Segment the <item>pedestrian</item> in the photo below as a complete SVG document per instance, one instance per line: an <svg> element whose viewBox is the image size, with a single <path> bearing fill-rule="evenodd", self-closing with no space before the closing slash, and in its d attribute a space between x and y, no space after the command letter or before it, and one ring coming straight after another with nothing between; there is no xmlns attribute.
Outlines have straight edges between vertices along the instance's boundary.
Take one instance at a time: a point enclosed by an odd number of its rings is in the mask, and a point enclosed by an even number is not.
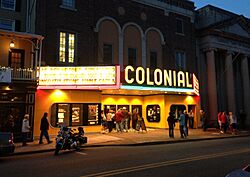
<svg viewBox="0 0 250 177"><path fill-rule="evenodd" d="M221 129L221 133L226 133L228 125L228 120L227 115L225 110L221 115L220 117L221 119L221 128L224 130L222 131Z"/></svg>
<svg viewBox="0 0 250 177"><path fill-rule="evenodd" d="M130 114L127 110L126 107L123 107L122 109L123 121L122 122L125 132L128 132L130 120Z"/></svg>
<svg viewBox="0 0 250 177"><path fill-rule="evenodd" d="M137 109L133 109L132 114L132 129L135 130L136 130L136 126L138 118L138 114Z"/></svg>
<svg viewBox="0 0 250 177"><path fill-rule="evenodd" d="M179 119L179 125L181 138L186 138L186 134L184 130L185 122L185 115L184 115L182 110L179 111L179 116L178 121Z"/></svg>
<svg viewBox="0 0 250 177"><path fill-rule="evenodd" d="M101 125L102 129L101 127L101 133L106 133L107 124L106 120L106 116L103 110L101 110Z"/></svg>
<svg viewBox="0 0 250 177"><path fill-rule="evenodd" d="M11 132L13 135L14 131L15 123L13 115L10 113L7 118L6 128L6 132Z"/></svg>
<svg viewBox="0 0 250 177"><path fill-rule="evenodd" d="M174 138L174 132L175 122L175 118L172 112L169 112L169 115L167 119L168 124L169 128L169 136L170 138Z"/></svg>
<svg viewBox="0 0 250 177"><path fill-rule="evenodd" d="M203 131L206 131L207 127L207 119L206 114L204 110L200 110L200 118L201 126L203 129Z"/></svg>
<svg viewBox="0 0 250 177"><path fill-rule="evenodd" d="M194 127L194 114L192 110L192 108L189 113L189 126L192 130Z"/></svg>
<svg viewBox="0 0 250 177"><path fill-rule="evenodd" d="M222 112L219 112L217 116L218 125L220 132L222 131L221 118Z"/></svg>
<svg viewBox="0 0 250 177"><path fill-rule="evenodd" d="M26 146L27 144L27 138L28 134L30 131L29 118L29 114L25 114L22 122L22 146Z"/></svg>
<svg viewBox="0 0 250 177"><path fill-rule="evenodd" d="M116 129L117 132L123 132L123 122L122 124L123 118L122 109L118 109L118 110L115 115Z"/></svg>
<svg viewBox="0 0 250 177"><path fill-rule="evenodd" d="M113 128L113 123L112 116L113 118L112 110L107 109L109 110L107 110L106 118L107 124L108 132L111 132Z"/></svg>
<svg viewBox="0 0 250 177"><path fill-rule="evenodd" d="M46 111L41 119L40 128L41 133L40 131L40 137L39 144L42 144L43 143L42 139L44 135L46 139L48 143L49 144L53 142L51 141L50 141L48 132L49 128L49 124L48 120L47 116L48 118L48 114Z"/></svg>
<svg viewBox="0 0 250 177"><path fill-rule="evenodd" d="M236 130L237 120L236 116L231 112L229 112L229 119L230 125L229 126L232 133L232 134L236 134Z"/></svg>
<svg viewBox="0 0 250 177"><path fill-rule="evenodd" d="M185 123L184 130L186 134L187 137L188 135L188 128L189 116L186 110L184 111L185 119Z"/></svg>
<svg viewBox="0 0 250 177"><path fill-rule="evenodd" d="M137 121L136 128L137 132L140 132L141 129L143 133L143 131L147 132L146 126L144 120L144 119L141 114L142 113L138 113L137 116Z"/></svg>

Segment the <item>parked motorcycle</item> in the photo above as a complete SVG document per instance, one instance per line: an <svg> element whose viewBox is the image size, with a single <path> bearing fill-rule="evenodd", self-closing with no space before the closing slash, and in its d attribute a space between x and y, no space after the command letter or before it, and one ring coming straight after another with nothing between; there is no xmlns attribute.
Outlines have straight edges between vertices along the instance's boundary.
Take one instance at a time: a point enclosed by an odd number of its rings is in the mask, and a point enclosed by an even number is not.
<svg viewBox="0 0 250 177"><path fill-rule="evenodd" d="M57 136L56 139L55 155L58 155L59 151L62 150L71 149L80 150L81 145L87 143L87 138L88 137L84 136L84 131L82 127L78 127L78 132L74 132L77 130L69 127L61 127L60 131L59 131Z"/></svg>

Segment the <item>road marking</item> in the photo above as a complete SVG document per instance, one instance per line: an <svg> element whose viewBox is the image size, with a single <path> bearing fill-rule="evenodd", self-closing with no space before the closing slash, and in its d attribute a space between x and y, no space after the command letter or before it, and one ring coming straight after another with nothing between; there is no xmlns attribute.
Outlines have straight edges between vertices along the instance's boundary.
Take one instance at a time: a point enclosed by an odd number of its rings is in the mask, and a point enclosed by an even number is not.
<svg viewBox="0 0 250 177"><path fill-rule="evenodd" d="M87 155L87 153L79 152L75 152L78 154L83 155Z"/></svg>
<svg viewBox="0 0 250 177"><path fill-rule="evenodd" d="M166 166L175 165L173 164L178 164L195 161L208 159L220 157L225 156L238 154L250 152L250 148L245 148L247 149L243 149L225 152L212 154L199 156L181 159L166 161L162 162L154 163L143 165L136 166L125 168L119 169L103 172L81 176L82 177L94 177L92 176L98 177L102 177L115 175L132 172L155 168Z"/></svg>

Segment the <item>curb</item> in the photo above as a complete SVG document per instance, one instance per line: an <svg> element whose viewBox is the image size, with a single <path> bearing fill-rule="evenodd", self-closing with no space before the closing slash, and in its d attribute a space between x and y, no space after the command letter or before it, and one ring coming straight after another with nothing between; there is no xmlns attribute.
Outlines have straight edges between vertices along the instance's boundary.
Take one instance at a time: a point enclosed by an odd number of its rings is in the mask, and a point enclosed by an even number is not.
<svg viewBox="0 0 250 177"><path fill-rule="evenodd" d="M81 146L81 149L86 148L104 147L119 146L140 146L158 145L166 144L170 144L183 143L189 142L204 141L209 140L226 139L232 138L249 137L250 135L250 134L247 134L243 135L230 136L220 137L215 137L201 138L191 139L187 139L164 141L157 141L147 142L137 143L119 144L97 144L89 145L87 144L83 146ZM10 155L10 156L14 156L32 154L43 153L47 152L51 152L55 150L55 148L49 148L51 149L46 149L30 151L22 152L17 152Z"/></svg>

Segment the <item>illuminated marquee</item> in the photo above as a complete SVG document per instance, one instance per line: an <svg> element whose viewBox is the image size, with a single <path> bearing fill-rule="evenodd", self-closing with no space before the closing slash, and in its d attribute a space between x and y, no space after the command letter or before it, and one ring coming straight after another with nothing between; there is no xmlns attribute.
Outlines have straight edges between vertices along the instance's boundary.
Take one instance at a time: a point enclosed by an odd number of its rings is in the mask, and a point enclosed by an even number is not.
<svg viewBox="0 0 250 177"><path fill-rule="evenodd" d="M84 67L39 67L39 84L38 89L111 89L115 89L119 88L120 84L120 66L100 66L96 67L92 66L88 66Z"/></svg>
<svg viewBox="0 0 250 177"><path fill-rule="evenodd" d="M169 70L162 70L160 69L150 70L150 68L143 69L145 68L139 67L135 68L131 66L127 66L124 71L125 74L124 79L124 83L121 87L121 88L126 89L132 89L137 88L135 89L150 90L166 91L179 92L189 92L194 93L199 96L199 84L197 79L194 74L191 74L188 72ZM142 86L139 89L138 86Z"/></svg>

